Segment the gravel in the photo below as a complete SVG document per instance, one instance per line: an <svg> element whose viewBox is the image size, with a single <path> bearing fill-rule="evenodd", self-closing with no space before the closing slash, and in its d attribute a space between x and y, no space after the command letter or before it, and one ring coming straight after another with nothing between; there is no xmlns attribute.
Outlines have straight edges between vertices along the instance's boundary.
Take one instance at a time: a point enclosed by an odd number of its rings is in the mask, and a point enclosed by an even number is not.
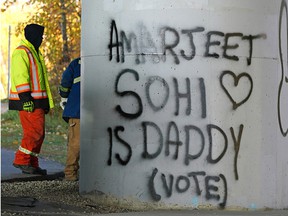
<svg viewBox="0 0 288 216"><path fill-rule="evenodd" d="M61 214L76 215L82 215L101 214L123 212L127 212L130 210L112 206L97 205L90 200L81 196L78 191L79 186L79 182L56 180L46 181L43 181L13 182L14 183L2 182L1 185L1 215L50 215L46 213L49 212L53 215ZM27 201L27 198L37 200L37 205L33 208L24 207L18 204L22 202L23 196ZM12 198L15 202L10 202ZM5 201L9 203L5 206Z"/></svg>

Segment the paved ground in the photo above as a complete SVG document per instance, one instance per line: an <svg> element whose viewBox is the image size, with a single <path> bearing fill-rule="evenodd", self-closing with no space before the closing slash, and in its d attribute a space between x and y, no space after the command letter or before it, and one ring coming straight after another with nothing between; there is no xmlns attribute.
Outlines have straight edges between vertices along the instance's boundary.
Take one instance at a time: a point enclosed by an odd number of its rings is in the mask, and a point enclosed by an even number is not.
<svg viewBox="0 0 288 216"><path fill-rule="evenodd" d="M17 169L13 167L14 151L3 149L1 147L1 182L12 182L19 181L40 180L46 180L58 178L64 175L63 172L64 166L60 164L53 161L42 159L40 157L39 162L41 167L47 169L48 175L46 176L34 175L26 174L22 174L21 170Z"/></svg>

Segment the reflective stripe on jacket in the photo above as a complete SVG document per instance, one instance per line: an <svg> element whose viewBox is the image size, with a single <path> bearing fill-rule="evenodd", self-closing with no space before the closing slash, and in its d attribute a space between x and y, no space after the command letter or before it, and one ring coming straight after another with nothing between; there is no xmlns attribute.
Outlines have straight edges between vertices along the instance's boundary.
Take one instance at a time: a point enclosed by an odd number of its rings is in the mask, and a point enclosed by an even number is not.
<svg viewBox="0 0 288 216"><path fill-rule="evenodd" d="M41 52L37 53L33 46L28 40L25 39L21 41L20 46L16 48L12 55L11 76L11 85L9 97L9 109L16 110L22 110L22 102L21 102L18 94L25 92L31 92L31 96L33 97L35 108L41 108L46 109L53 108L54 106L53 100L48 81L47 72L43 57L42 58Z"/></svg>

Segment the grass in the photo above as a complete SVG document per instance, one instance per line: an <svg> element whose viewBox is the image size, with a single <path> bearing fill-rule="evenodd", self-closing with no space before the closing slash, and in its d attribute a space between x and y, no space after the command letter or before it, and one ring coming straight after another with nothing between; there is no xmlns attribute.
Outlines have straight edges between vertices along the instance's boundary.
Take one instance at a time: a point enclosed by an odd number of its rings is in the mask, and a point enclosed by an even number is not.
<svg viewBox="0 0 288 216"><path fill-rule="evenodd" d="M61 118L62 110L56 108L51 111L45 116L46 122L45 127L46 131L45 134L45 138L39 157L49 159L60 163L64 165L66 161L67 141L67 132L68 124ZM16 151L21 143L22 135L22 128L20 123L18 111L11 111L9 110L1 115L1 148L3 148Z"/></svg>

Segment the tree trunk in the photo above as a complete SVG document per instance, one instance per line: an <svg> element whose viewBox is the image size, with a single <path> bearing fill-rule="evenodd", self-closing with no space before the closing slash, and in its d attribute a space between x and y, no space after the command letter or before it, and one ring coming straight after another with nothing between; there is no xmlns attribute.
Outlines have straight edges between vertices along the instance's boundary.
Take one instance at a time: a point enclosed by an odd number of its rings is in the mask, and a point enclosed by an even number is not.
<svg viewBox="0 0 288 216"><path fill-rule="evenodd" d="M60 0L61 8L61 28L63 43L63 48L62 52L63 52L62 62L64 63L68 63L70 61L68 45L67 28L66 10L65 4L65 0Z"/></svg>

